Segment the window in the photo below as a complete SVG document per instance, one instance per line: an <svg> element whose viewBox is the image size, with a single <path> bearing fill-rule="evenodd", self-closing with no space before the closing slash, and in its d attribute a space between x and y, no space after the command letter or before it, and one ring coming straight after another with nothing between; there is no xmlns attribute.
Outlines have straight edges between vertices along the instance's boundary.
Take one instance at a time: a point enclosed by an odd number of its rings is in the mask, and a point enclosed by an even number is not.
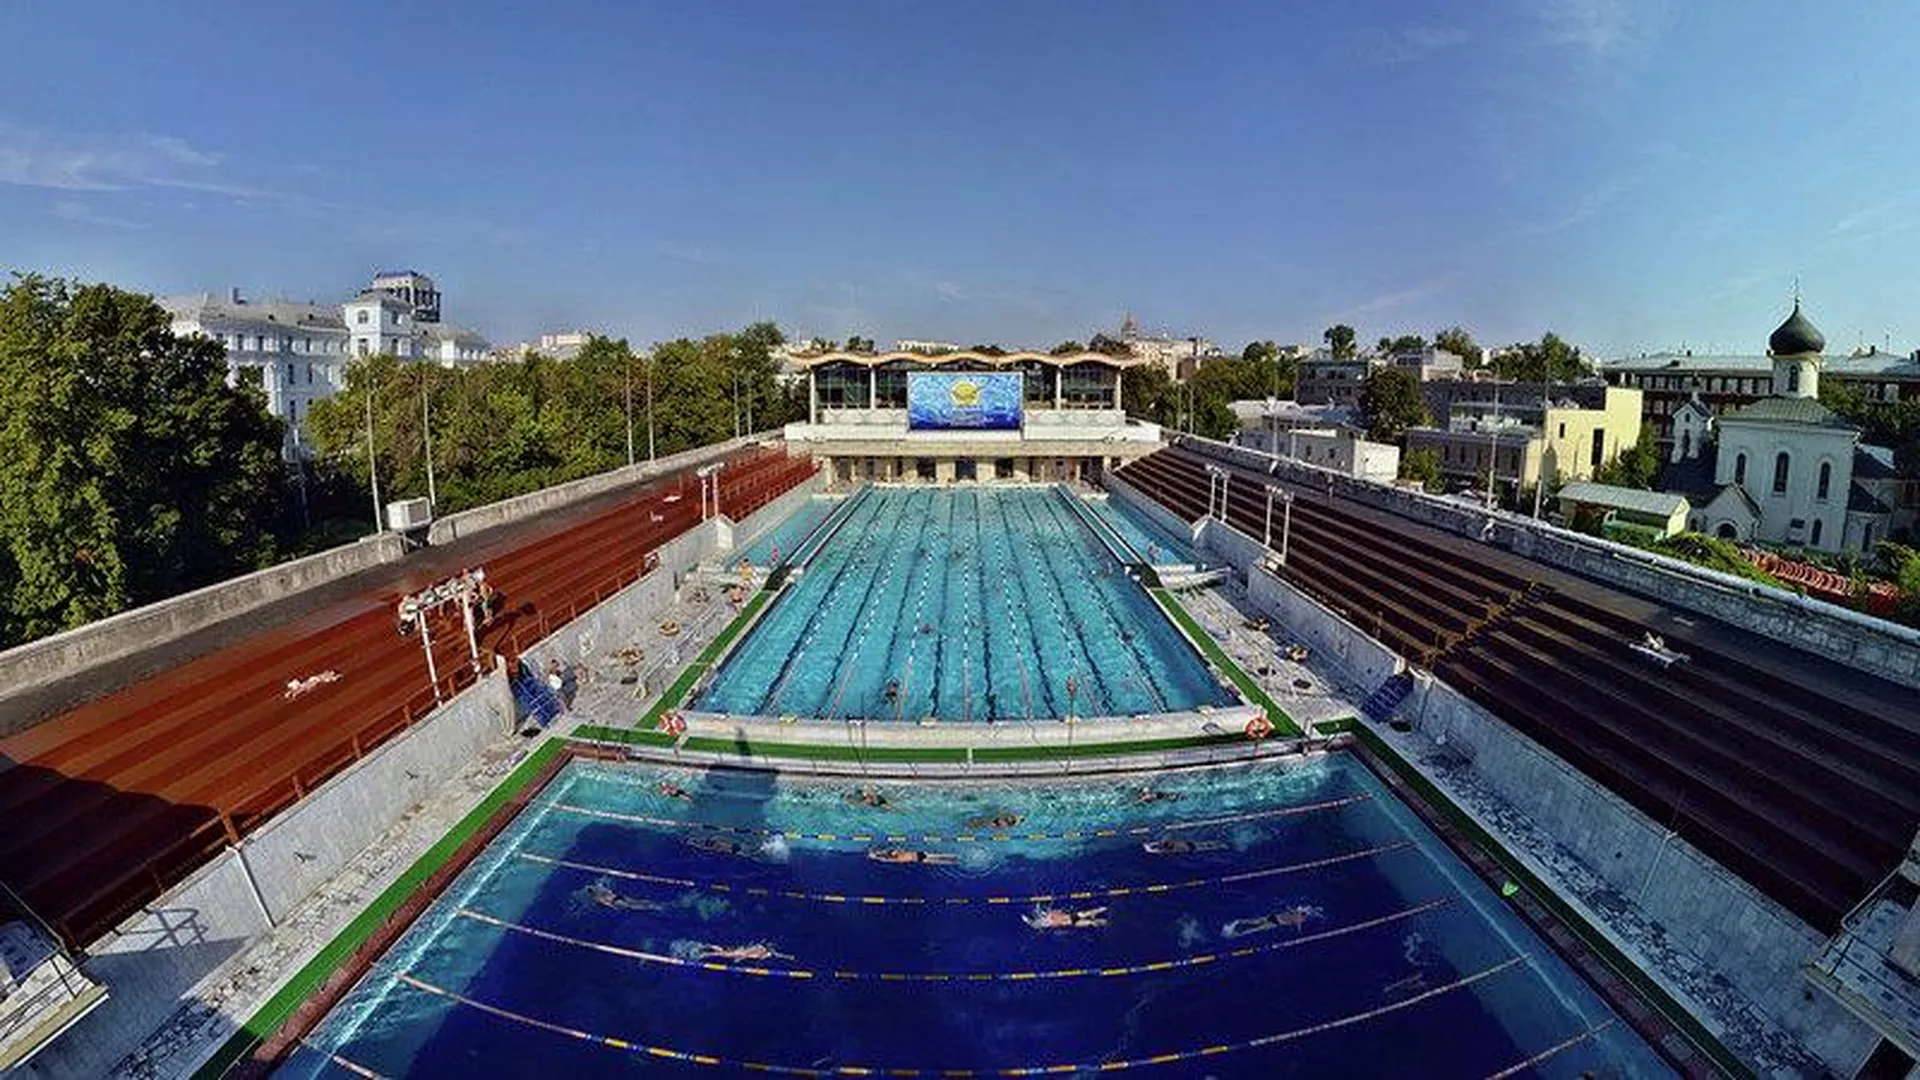
<svg viewBox="0 0 1920 1080"><path fill-rule="evenodd" d="M1871 523L1863 524L1862 535L1862 551L1872 551L1872 543L1873 527Z"/></svg>
<svg viewBox="0 0 1920 1080"><path fill-rule="evenodd" d="M1783 451L1776 456L1772 490L1774 495L1784 495L1787 490L1790 468L1790 457L1788 453Z"/></svg>
<svg viewBox="0 0 1920 1080"><path fill-rule="evenodd" d="M306 384L310 386L314 380L314 366L310 361L305 364L306 370Z"/></svg>
<svg viewBox="0 0 1920 1080"><path fill-rule="evenodd" d="M1746 453L1741 453L1736 456L1733 483L1744 485L1746 472L1747 458Z"/></svg>
<svg viewBox="0 0 1920 1080"><path fill-rule="evenodd" d="M1829 495L1832 468L1830 462L1821 462L1818 476L1816 498L1823 501L1828 499Z"/></svg>
<svg viewBox="0 0 1920 1080"><path fill-rule="evenodd" d="M368 323L369 319L369 312L365 309L361 309L356 312L356 323L363 325Z"/></svg>
<svg viewBox="0 0 1920 1080"><path fill-rule="evenodd" d="M1681 454L1682 460L1691 456L1691 431L1683 431L1681 434Z"/></svg>
<svg viewBox="0 0 1920 1080"><path fill-rule="evenodd" d="M290 361L286 365L287 381L287 385L291 386L295 384L296 378L295 364Z"/></svg>
<svg viewBox="0 0 1920 1080"><path fill-rule="evenodd" d="M1564 439L1566 436L1566 426L1565 422L1561 422L1558 426L1558 438Z"/></svg>
<svg viewBox="0 0 1920 1080"><path fill-rule="evenodd" d="M1819 546L1821 541L1823 525L1822 520L1816 518L1812 524L1810 535L1810 542L1812 546Z"/></svg>
<svg viewBox="0 0 1920 1080"><path fill-rule="evenodd" d="M1606 433L1604 429L1597 429L1592 433L1591 456L1591 465L1592 469L1598 469L1603 462L1605 450L1605 437Z"/></svg>
<svg viewBox="0 0 1920 1080"><path fill-rule="evenodd" d="M816 368L814 376L815 392L819 406L823 408L869 408L869 378L866 368L850 363L834 363Z"/></svg>
<svg viewBox="0 0 1920 1080"><path fill-rule="evenodd" d="M1797 392L1799 387L1799 370L1797 365L1789 365L1787 372L1787 392L1792 393Z"/></svg>

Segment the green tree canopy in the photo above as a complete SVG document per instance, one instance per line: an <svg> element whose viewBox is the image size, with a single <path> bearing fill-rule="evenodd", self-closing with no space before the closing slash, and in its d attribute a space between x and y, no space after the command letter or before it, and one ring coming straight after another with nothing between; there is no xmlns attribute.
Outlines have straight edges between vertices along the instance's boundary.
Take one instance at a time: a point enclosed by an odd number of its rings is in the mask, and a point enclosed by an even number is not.
<svg viewBox="0 0 1920 1080"><path fill-rule="evenodd" d="M1613 460L1605 463L1595 472L1594 479L1600 483L1646 490L1652 488L1661 471L1662 461L1653 427L1643 423L1635 444L1623 451Z"/></svg>
<svg viewBox="0 0 1920 1080"><path fill-rule="evenodd" d="M1074 354L1085 350L1079 341L1070 340L1059 343L1050 350L1050 355L1060 356Z"/></svg>
<svg viewBox="0 0 1920 1080"><path fill-rule="evenodd" d="M1126 357L1132 355L1132 347L1126 342L1103 333L1097 333L1088 342L1087 350L1115 357Z"/></svg>
<svg viewBox="0 0 1920 1080"><path fill-rule="evenodd" d="M1338 324L1325 330L1323 334L1323 339L1336 359L1352 359L1356 354L1357 335L1353 327L1343 324Z"/></svg>
<svg viewBox="0 0 1920 1080"><path fill-rule="evenodd" d="M1428 414L1416 374L1404 368L1384 367L1370 373L1363 384L1359 400L1359 406L1371 437L1381 441L1398 441L1407 429L1427 423Z"/></svg>
<svg viewBox="0 0 1920 1080"><path fill-rule="evenodd" d="M0 644L18 643L270 564L277 557L287 501L287 474L280 455L283 430L254 388L228 388L223 348L212 340L176 338L167 314L148 297L109 287L18 275L0 294L0 602Z"/></svg>
<svg viewBox="0 0 1920 1080"><path fill-rule="evenodd" d="M1461 356L1468 367L1478 367L1480 363L1480 351L1479 347L1469 332L1460 326L1455 326L1435 332L1434 343L1436 347Z"/></svg>
<svg viewBox="0 0 1920 1080"><path fill-rule="evenodd" d="M1426 491L1436 493L1444 492L1444 476L1439 454L1431 448L1421 448L1406 451L1402 454L1398 474L1400 478L1419 482Z"/></svg>
<svg viewBox="0 0 1920 1080"><path fill-rule="evenodd" d="M1560 382L1576 380L1591 373L1591 368L1578 347L1568 343L1549 331L1536 343L1518 344L1492 362L1492 368L1499 377L1518 381L1535 382L1549 381Z"/></svg>

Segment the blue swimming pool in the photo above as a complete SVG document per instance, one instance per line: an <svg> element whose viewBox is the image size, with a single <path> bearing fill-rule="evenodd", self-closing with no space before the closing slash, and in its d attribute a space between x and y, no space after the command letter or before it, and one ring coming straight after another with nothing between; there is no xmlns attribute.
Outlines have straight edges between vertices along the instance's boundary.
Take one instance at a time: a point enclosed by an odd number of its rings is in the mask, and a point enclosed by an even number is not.
<svg viewBox="0 0 1920 1080"><path fill-rule="evenodd" d="M1141 560L1155 565L1178 564L1195 564L1199 561L1188 538L1176 536L1122 499L1109 496L1087 499L1087 504L1098 516L1115 530Z"/></svg>
<svg viewBox="0 0 1920 1080"><path fill-rule="evenodd" d="M729 565L737 565L744 560L762 568L770 565L777 554L781 562L792 558L806 538L844 502L844 496L817 496L811 498L735 556Z"/></svg>
<svg viewBox="0 0 1920 1080"><path fill-rule="evenodd" d="M575 762L562 772L342 1000L280 1071L283 1076L570 1077L758 1072L792 1075L1024 1075L1121 1069L1174 1077L1315 1077L1660 1076L1668 1070L1581 981L1356 760L1333 757L1160 775L1151 781L1162 800L1140 804L1146 781L1134 775L1039 783L881 782L890 810L852 805L849 782ZM883 864L870 853L890 847L928 854L939 863ZM1085 926L1045 928L1047 910L1082 913ZM686 791L691 802L661 793L663 779Z"/></svg>
<svg viewBox="0 0 1920 1080"><path fill-rule="evenodd" d="M875 488L859 498L824 548L787 587L691 703L698 710L739 715L977 721L1169 713L1234 702L1234 697L1077 514L1064 490L1039 488Z"/></svg>

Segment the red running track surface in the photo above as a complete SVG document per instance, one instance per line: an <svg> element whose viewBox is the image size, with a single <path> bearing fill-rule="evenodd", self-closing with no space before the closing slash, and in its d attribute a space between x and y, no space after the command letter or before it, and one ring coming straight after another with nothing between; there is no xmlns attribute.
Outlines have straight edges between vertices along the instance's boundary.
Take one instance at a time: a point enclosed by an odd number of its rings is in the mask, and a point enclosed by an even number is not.
<svg viewBox="0 0 1920 1080"><path fill-rule="evenodd" d="M505 608L483 630L482 648L512 656L639 577L652 551L700 522L699 484L690 471L653 481L615 503L541 533L509 529L450 564L429 550L396 565L392 579L46 720L0 742L0 876L76 947L92 940L179 881L206 860L432 710L434 699L419 638L395 633L398 598L470 565L484 565L488 580L504 593ZM733 457L721 477L721 510L738 520L806 479L814 465L764 448ZM450 605L431 625L443 696L474 681L458 609ZM287 682L328 671L340 676L288 701Z"/></svg>

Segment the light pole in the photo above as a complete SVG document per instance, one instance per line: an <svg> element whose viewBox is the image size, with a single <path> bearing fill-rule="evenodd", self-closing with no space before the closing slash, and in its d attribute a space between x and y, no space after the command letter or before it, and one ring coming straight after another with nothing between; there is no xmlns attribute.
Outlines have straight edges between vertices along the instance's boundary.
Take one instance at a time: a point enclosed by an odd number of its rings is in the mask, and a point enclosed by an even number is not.
<svg viewBox="0 0 1920 1080"><path fill-rule="evenodd" d="M433 463L430 422L429 399L427 381L428 375L426 362L421 363L421 396L426 475L429 492L430 507L437 509L437 491Z"/></svg>
<svg viewBox="0 0 1920 1080"><path fill-rule="evenodd" d="M370 485L373 504L375 528L376 533L382 531L381 502L378 484L375 451L373 420L373 374L369 367L365 409Z"/></svg>
<svg viewBox="0 0 1920 1080"><path fill-rule="evenodd" d="M654 422L653 405L653 388L655 365L655 359L650 353L647 359L646 380L646 408L648 459L650 463L655 461Z"/></svg>
<svg viewBox="0 0 1920 1080"><path fill-rule="evenodd" d="M1280 551L1280 561L1283 566L1287 565L1290 539L1291 506L1294 500L1294 494L1289 491L1283 491L1283 526L1282 541Z"/></svg>
<svg viewBox="0 0 1920 1080"><path fill-rule="evenodd" d="M629 352L623 363L627 466L632 467L635 463L635 451L632 401L631 356Z"/></svg>

